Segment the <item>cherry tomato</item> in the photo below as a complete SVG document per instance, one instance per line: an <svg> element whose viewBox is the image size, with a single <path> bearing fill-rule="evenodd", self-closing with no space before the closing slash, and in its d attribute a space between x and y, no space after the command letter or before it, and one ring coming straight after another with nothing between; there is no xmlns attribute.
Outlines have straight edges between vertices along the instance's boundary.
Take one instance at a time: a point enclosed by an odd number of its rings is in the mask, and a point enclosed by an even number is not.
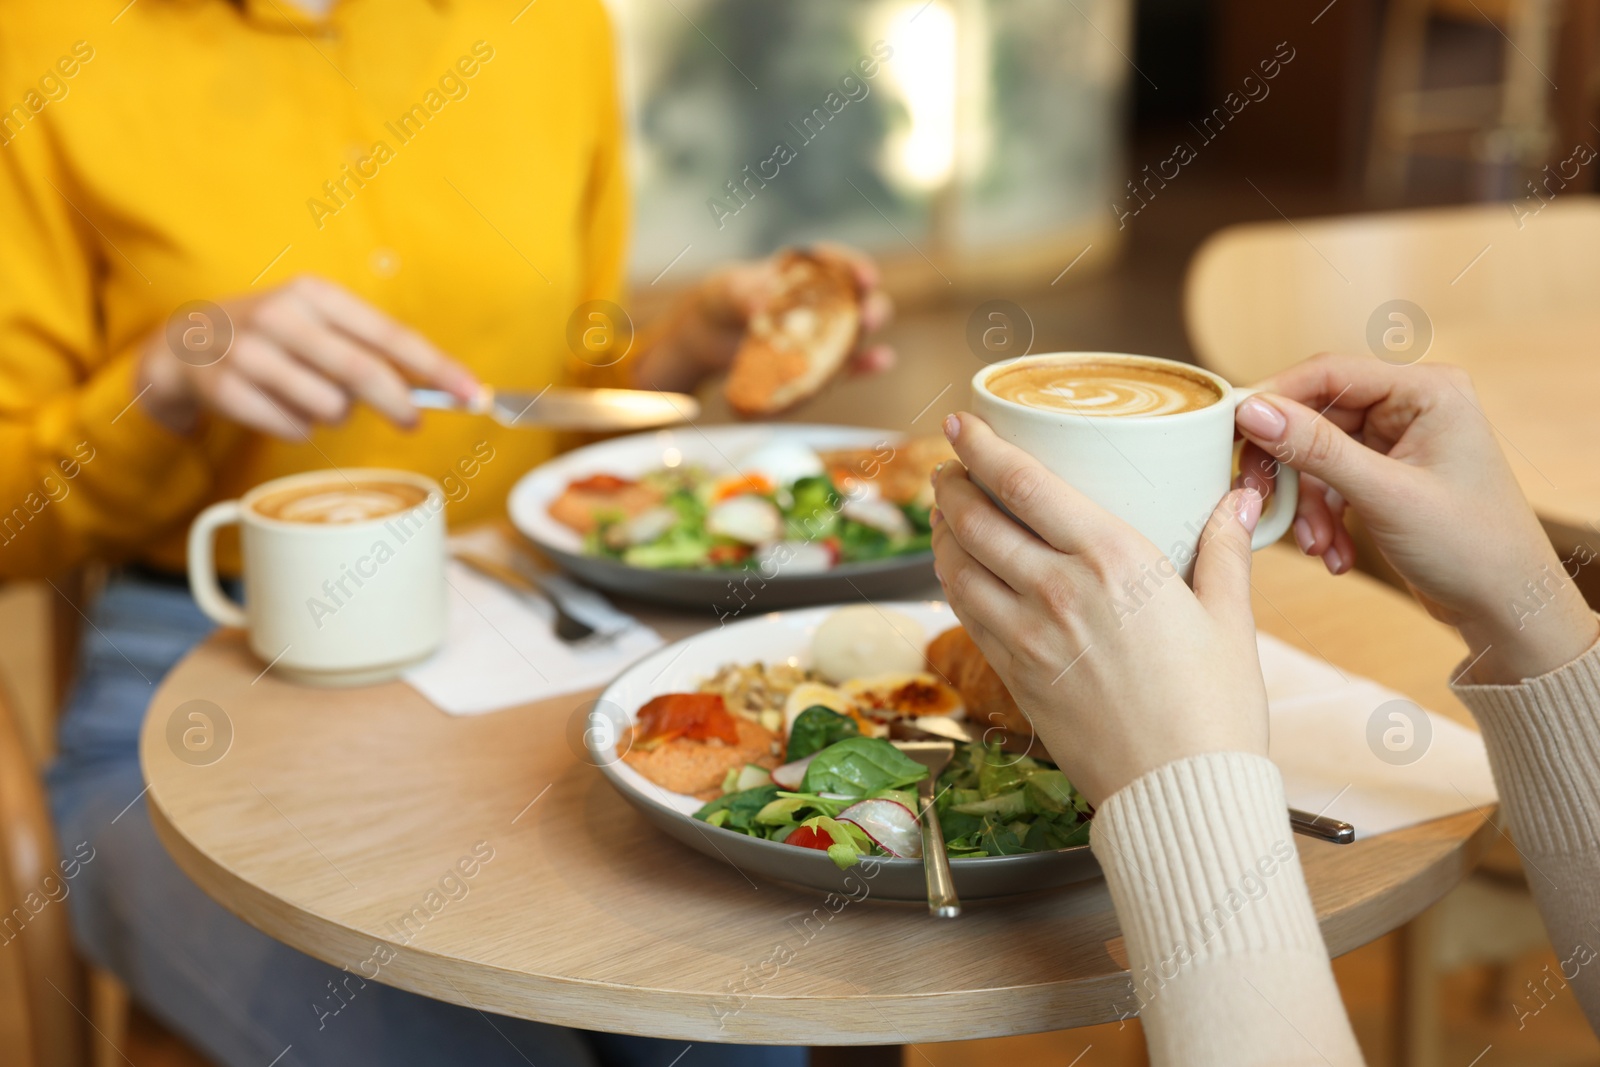
<svg viewBox="0 0 1600 1067"><path fill-rule="evenodd" d="M719 565L724 565L740 563L749 557L753 551L750 546L741 544L718 544L711 547L707 556L709 562Z"/></svg>
<svg viewBox="0 0 1600 1067"><path fill-rule="evenodd" d="M825 851L835 843L829 834L819 828L799 826L783 840L787 843L801 847Z"/></svg>

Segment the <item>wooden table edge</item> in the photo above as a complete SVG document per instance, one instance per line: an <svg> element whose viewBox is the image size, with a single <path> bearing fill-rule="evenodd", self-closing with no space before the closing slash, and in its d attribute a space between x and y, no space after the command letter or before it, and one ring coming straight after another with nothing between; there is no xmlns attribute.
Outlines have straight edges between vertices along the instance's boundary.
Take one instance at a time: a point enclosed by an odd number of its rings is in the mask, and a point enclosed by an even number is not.
<svg viewBox="0 0 1600 1067"><path fill-rule="evenodd" d="M1492 805L1486 810L1462 812L1396 832L1402 834L1421 831L1427 826L1454 821L1474 826L1471 830L1457 839L1454 846L1404 884L1381 897L1371 896L1352 906L1319 916L1319 923L1331 957L1338 957L1372 942L1409 922L1438 901L1469 876L1499 831L1494 818L1497 805Z"/></svg>
<svg viewBox="0 0 1600 1067"><path fill-rule="evenodd" d="M380 943L395 955L382 969L382 984L469 1008L537 1022L688 1041L784 1045L895 1045L950 1041L949 1020L952 1009L973 1022L960 1039L1014 1036L1118 1021L1134 993L1130 972L1123 971L1061 983L889 996L864 994L805 998L834 1028L824 1031L784 1010L764 1010L793 998L760 994L741 996L666 990L528 973L477 962L463 970L453 958L379 938L272 896L196 848L168 818L152 785L148 809L157 836L185 874L231 913L277 941L338 968L368 957ZM1414 918L1462 881L1497 830L1483 812L1466 812L1433 821L1477 821L1477 825L1402 886L1319 916L1319 925L1333 957L1371 942ZM1425 832L1424 825L1394 832L1401 835ZM1018 1015L1038 1020L1019 1027Z"/></svg>

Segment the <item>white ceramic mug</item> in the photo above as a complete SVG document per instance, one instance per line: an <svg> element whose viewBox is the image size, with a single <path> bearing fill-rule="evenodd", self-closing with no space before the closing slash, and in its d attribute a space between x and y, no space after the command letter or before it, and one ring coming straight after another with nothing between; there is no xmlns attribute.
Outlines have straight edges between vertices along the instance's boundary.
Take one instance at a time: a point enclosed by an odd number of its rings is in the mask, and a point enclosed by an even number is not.
<svg viewBox="0 0 1600 1067"><path fill-rule="evenodd" d="M381 469L349 469L288 476L258 486L238 499L216 503L204 510L189 529L188 580L199 607L219 625L246 628L251 650L283 676L313 685L363 685L391 678L438 649L445 637L445 500L434 480L411 472ZM410 508L370 520L342 523L289 522L266 517L254 505L267 495L308 485L337 485L345 480L399 482L423 488L427 498ZM246 601L241 606L225 595L216 578L213 545L216 530L232 523L240 526Z"/></svg>
<svg viewBox="0 0 1600 1067"><path fill-rule="evenodd" d="M1023 449L1072 486L1137 529L1173 561L1186 582L1192 577L1194 559L1206 521L1232 485L1235 464L1234 411L1253 390L1236 388L1221 377L1197 367L1159 358L1113 353L1075 352L1027 356L987 366L972 378L972 411L990 424L1001 437ZM995 396L986 385L996 374L1018 365L1061 361L1130 362L1209 381L1219 392L1219 402L1174 414L1143 416L1106 416L1031 407ZM1251 548L1259 549L1281 538L1294 520L1298 498L1298 473L1280 463L1275 487L1254 532Z"/></svg>

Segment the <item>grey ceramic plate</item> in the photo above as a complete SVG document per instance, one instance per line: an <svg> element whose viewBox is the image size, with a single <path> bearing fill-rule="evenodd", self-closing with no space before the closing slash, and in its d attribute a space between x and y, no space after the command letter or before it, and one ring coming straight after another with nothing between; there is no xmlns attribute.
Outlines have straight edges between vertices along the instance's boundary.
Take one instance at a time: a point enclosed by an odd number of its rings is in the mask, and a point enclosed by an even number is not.
<svg viewBox="0 0 1600 1067"><path fill-rule="evenodd" d="M513 524L557 564L587 584L634 599L693 609L726 617L801 605L909 596L926 590L934 583L931 552L839 566L825 572L805 574L780 572L769 579L750 572L646 569L583 554L580 536L549 516L548 507L573 480L602 473L633 477L669 464L695 464L732 473L744 456L773 441L792 440L817 450L893 446L903 435L879 429L824 425L772 424L674 428L613 439L568 452L539 466L519 480L507 502Z"/></svg>
<svg viewBox="0 0 1600 1067"><path fill-rule="evenodd" d="M701 680L729 662L809 662L812 634L835 607L815 607L764 615L711 630L666 647L632 665L603 692L595 710L607 718L592 720L584 739L592 759L615 788L659 829L718 862L726 863L749 877L860 896L863 884L874 900L925 901L925 878L920 860L884 858L865 861L843 872L823 852L773 842L714 827L691 817L703 802L655 786L618 758L615 741L620 726L630 722L635 711L655 695L693 690ZM1019 895L1098 878L1101 873L1088 845L1042 853L952 860L951 866L958 893L966 900ZM893 602L880 605L916 617L929 637L956 623L947 605L937 602Z"/></svg>

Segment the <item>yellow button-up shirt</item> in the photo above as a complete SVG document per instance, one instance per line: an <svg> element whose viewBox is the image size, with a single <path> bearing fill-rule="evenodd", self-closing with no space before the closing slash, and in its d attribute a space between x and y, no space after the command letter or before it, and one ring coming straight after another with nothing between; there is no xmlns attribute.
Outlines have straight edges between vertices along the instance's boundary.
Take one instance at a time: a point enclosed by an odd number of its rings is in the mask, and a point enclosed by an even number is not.
<svg viewBox="0 0 1600 1067"><path fill-rule="evenodd" d="M554 450L553 436L452 413L426 412L419 431L401 432L366 408L299 443L279 442L213 418L183 437L150 420L135 399L136 353L183 303L263 292L304 273L327 277L420 332L494 386L536 389L581 370L566 348L566 320L587 299L620 299L627 198L610 28L599 0L340 0L325 19L305 15L285 0L0 0L0 577L49 573L92 557L145 559L172 568L182 564L184 528L200 507L279 475L327 467L394 466L430 474L445 484L453 523L497 515L514 480Z"/></svg>

